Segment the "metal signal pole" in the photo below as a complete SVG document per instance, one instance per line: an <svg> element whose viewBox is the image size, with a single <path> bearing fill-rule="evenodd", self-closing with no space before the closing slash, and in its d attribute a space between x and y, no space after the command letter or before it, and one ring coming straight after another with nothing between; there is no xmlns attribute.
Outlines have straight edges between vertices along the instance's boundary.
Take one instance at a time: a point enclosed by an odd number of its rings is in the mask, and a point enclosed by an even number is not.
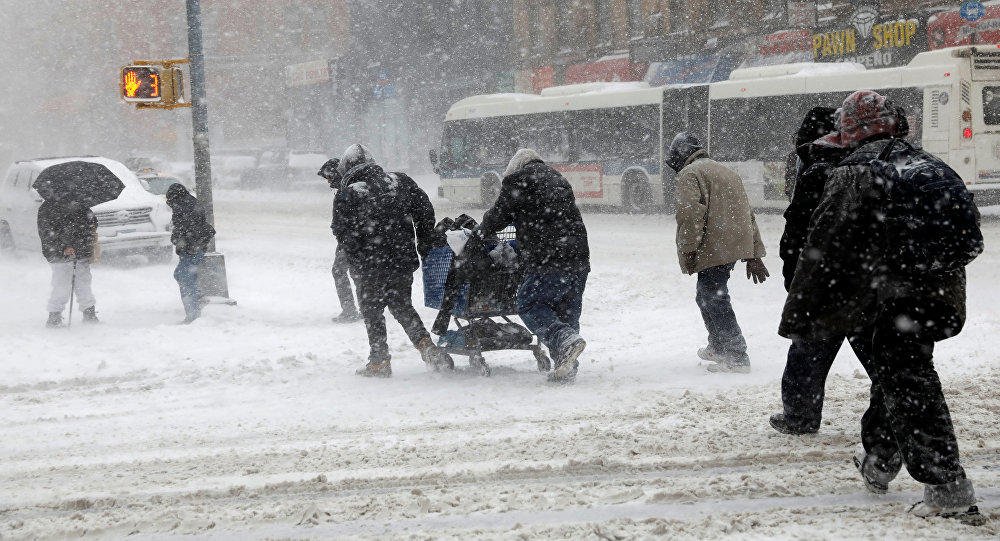
<svg viewBox="0 0 1000 541"><path fill-rule="evenodd" d="M188 37L193 134L193 154L197 197L204 210L209 223L215 226L210 154L208 115L208 108L206 100L205 67L202 33L202 18L199 0L186 0ZM199 284L203 301L227 304L236 304L229 296L226 270L224 256L217 251L214 237L208 247L208 252L199 272Z"/></svg>
<svg viewBox="0 0 1000 541"><path fill-rule="evenodd" d="M186 0L188 35L193 132L194 168L197 197L204 209L209 222L214 226L214 213L211 172L208 115L208 110L206 100L204 56L202 42L202 18L199 0ZM208 250L215 251L215 243L214 238Z"/></svg>

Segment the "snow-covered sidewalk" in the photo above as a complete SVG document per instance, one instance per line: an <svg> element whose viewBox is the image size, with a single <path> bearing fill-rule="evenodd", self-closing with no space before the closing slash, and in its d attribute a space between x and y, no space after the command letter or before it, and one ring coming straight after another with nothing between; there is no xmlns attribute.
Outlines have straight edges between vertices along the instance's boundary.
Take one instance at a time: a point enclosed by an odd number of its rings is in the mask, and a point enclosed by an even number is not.
<svg viewBox="0 0 1000 541"><path fill-rule="evenodd" d="M994 524L974 529L948 521L925 521L905 516L906 505L920 498L919 486L903 473L884 499L867 496L849 461L867 398L867 381L850 352L842 352L829 382L824 427L816 437L792 438L771 431L765 418L779 407L778 388L787 342L774 334L784 297L775 250L782 223L780 216L759 216L773 279L759 287L737 273L732 292L755 368L750 375L709 375L693 354L705 337L694 299L694 278L680 276L674 252L672 217L586 214L594 258L583 323L589 343L575 386L549 387L528 353L488 354L495 375L487 380L466 369L447 375L426 372L397 324L389 324L395 378L369 381L352 375L368 354L363 325L335 326L328 319L339 311L329 271L333 253L327 194L221 194L218 210L219 246L225 251L236 308L212 306L194 326L176 326L182 315L171 266L105 265L94 269L94 286L103 325L55 331L43 329L48 270L41 258L29 254L0 266L0 539L78 535L166 537L193 534L222 538L321 538L411 536L418 538L711 538L734 534L746 537L996 537L1000 496L1000 381L995 338L1000 318L998 223L984 225L989 251L970 267L969 327L960 337L938 345L937 362L954 415L963 457ZM423 304L418 275L414 301ZM434 312L420 310L428 324ZM444 208L438 218L460 211Z"/></svg>

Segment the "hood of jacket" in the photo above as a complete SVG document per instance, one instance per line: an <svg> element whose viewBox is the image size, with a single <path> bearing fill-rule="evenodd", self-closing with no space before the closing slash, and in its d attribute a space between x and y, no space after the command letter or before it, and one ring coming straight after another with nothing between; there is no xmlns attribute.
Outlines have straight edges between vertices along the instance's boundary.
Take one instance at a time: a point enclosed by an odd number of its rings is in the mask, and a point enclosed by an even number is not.
<svg viewBox="0 0 1000 541"><path fill-rule="evenodd" d="M509 162L502 176L505 178L518 172L530 163L537 162L544 163L544 160L540 157L536 151L526 148L522 148L517 151Z"/></svg>
<svg viewBox="0 0 1000 541"><path fill-rule="evenodd" d="M172 209L184 206L189 206L195 204L197 200L182 184L174 183L168 189L166 193L166 202Z"/></svg>

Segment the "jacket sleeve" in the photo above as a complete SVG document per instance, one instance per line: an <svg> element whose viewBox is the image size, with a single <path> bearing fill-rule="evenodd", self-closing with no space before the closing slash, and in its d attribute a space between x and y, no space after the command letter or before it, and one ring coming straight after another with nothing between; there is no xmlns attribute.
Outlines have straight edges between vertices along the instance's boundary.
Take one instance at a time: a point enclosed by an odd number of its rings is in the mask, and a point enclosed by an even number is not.
<svg viewBox="0 0 1000 541"><path fill-rule="evenodd" d="M337 239L339 243L344 242L344 235L347 229L347 225L344 211L347 207L347 202L348 190L340 189L334 199L332 214L331 229L333 234Z"/></svg>
<svg viewBox="0 0 1000 541"><path fill-rule="evenodd" d="M702 244L707 224L707 217L708 208L705 202L697 176L692 171L682 171L677 177L677 205L676 218L678 226L676 239L678 250L681 255L697 251Z"/></svg>
<svg viewBox="0 0 1000 541"><path fill-rule="evenodd" d="M51 214L45 204L39 208L37 219L37 227L42 249L42 253L46 260L51 262L62 255L65 245L58 236L56 225Z"/></svg>
<svg viewBox="0 0 1000 541"><path fill-rule="evenodd" d="M766 256L766 248L763 242L755 216L751 210L751 223L754 233L754 258L762 258Z"/></svg>
<svg viewBox="0 0 1000 541"><path fill-rule="evenodd" d="M825 170L823 166L813 166L802 173L796 181L796 186L789 205L784 214L785 226L779 245L779 255L783 262L783 275L786 292L790 286L803 247L809 231L809 224L822 196L823 188L822 175Z"/></svg>
<svg viewBox="0 0 1000 541"><path fill-rule="evenodd" d="M408 211L412 219L416 234L418 254L424 259L434 243L434 229L436 223L434 209L426 192L418 186L413 179L401 173L396 173L401 177L405 178L405 182L409 185Z"/></svg>
<svg viewBox="0 0 1000 541"><path fill-rule="evenodd" d="M523 190L515 190L516 176L509 176L503 181L498 198L493 207L484 214L483 220L480 229L484 236L490 236L495 234L512 224L514 220L514 211L515 207L518 203L518 196L514 195L515 191L522 194Z"/></svg>

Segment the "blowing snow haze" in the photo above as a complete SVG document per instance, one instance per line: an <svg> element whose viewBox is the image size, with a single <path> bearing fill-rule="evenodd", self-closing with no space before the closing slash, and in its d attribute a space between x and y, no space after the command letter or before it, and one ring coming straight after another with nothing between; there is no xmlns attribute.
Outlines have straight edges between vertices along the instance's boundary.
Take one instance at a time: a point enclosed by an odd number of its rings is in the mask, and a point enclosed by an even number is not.
<svg viewBox="0 0 1000 541"><path fill-rule="evenodd" d="M213 152L281 150L335 154L352 142L364 141L391 166L414 166L427 171L428 132L438 135L446 107L465 96L496 90L501 63L511 59L510 40L511 8L484 1L426 2L202 1ZM175 160L190 160L190 117L187 111L138 111L119 100L118 69L134 60L187 57L184 1L118 2L103 0L1 1L0 19L6 30L0 38L4 53L0 66L0 118L5 134L0 142L0 160L87 153L123 159L133 155L156 155Z"/></svg>

